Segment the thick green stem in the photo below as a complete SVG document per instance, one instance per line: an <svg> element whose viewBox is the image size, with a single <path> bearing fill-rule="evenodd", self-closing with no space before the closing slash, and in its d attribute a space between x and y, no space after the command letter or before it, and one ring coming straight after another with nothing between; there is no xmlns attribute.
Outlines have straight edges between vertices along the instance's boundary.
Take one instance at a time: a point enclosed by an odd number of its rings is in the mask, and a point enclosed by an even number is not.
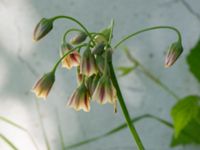
<svg viewBox="0 0 200 150"><path fill-rule="evenodd" d="M59 19L65 18L63 19L68 19L78 24L86 33L90 38L93 44L94 44L94 43L93 39L91 35L85 26L80 22L76 19L72 17L68 16L64 16L63 15L59 16L56 16L52 18L51 17L52 21L56 21L54 20Z"/></svg>
<svg viewBox="0 0 200 150"><path fill-rule="evenodd" d="M134 123L133 125L128 111L122 95L117 79L113 68L112 61L111 59L109 62L109 64L111 76L112 81L114 86L115 86L117 92L117 96L119 100L120 105L126 120L128 126L132 134L133 138L134 138L136 143L139 150L144 150L144 147L141 140L140 139L140 138L134 126Z"/></svg>
<svg viewBox="0 0 200 150"><path fill-rule="evenodd" d="M182 41L181 34L179 30L174 27L170 26L154 26L156 27L152 27L140 30L127 36L118 42L114 47L115 49L124 42L130 38L134 37L134 36L143 32L149 31L149 30L164 29L169 29L173 30L177 33L178 37L178 40L181 44Z"/></svg>

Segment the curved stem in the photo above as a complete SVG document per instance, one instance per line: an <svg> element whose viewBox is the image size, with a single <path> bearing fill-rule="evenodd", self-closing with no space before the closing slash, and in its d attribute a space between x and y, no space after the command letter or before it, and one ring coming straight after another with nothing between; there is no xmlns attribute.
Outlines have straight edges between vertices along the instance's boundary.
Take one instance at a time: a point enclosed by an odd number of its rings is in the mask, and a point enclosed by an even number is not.
<svg viewBox="0 0 200 150"><path fill-rule="evenodd" d="M72 28L68 30L64 33L63 38L63 42L65 42L67 34L73 31L82 32L82 30L74 28Z"/></svg>
<svg viewBox="0 0 200 150"><path fill-rule="evenodd" d="M91 35L85 26L80 22L76 19L74 18L73 17L60 15L61 16L56 16L52 18L51 17L52 21L56 21L54 20L63 18L68 19L76 23L81 27L83 28L83 29L87 34L90 38L93 44L94 44L94 43L93 39Z"/></svg>
<svg viewBox="0 0 200 150"><path fill-rule="evenodd" d="M148 77L162 88L171 95L177 100L179 100L179 96L175 95L177 94L175 93L167 86L157 78L144 66L132 55L131 54L128 50L129 49L125 49L126 55L129 60L138 66L139 66L140 70Z"/></svg>
<svg viewBox="0 0 200 150"><path fill-rule="evenodd" d="M80 45L76 47L73 48L62 56L57 62L54 66L52 70L52 72L56 73L55 72L59 64L62 60L63 59L69 54L77 49L81 48L82 47L89 45L87 44L83 44L81 45Z"/></svg>
<svg viewBox="0 0 200 150"><path fill-rule="evenodd" d="M144 150L144 147L141 140L140 139L140 138L134 126L134 123L133 125L128 111L126 107L126 105L124 101L124 99L121 92L116 76L113 68L112 61L111 59L109 62L109 64L111 76L112 81L114 86L115 86L117 92L117 96L119 100L120 105L122 109L124 115L128 126L132 134L133 138L134 138L136 143L139 150Z"/></svg>
<svg viewBox="0 0 200 150"><path fill-rule="evenodd" d="M152 27L140 30L127 36L118 42L114 47L115 49L121 44L130 38L134 36L143 32L149 31L149 30L164 29L170 29L176 32L178 36L178 40L181 44L182 41L181 34L179 30L174 27L170 26L154 26L156 27Z"/></svg>

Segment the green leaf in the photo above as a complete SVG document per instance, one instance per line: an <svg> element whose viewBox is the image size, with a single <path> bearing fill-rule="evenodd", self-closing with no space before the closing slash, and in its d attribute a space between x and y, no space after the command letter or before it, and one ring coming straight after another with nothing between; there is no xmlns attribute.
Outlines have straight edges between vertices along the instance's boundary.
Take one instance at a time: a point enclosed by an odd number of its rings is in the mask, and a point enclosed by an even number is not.
<svg viewBox="0 0 200 150"><path fill-rule="evenodd" d="M200 98L199 96L195 96L191 95L193 96L188 96L182 99L177 103L175 105L172 109L171 111L171 115L173 119L175 131L175 137L177 138L181 132L193 119L197 118L199 109L199 104Z"/></svg>
<svg viewBox="0 0 200 150"><path fill-rule="evenodd" d="M179 145L194 144L200 144L200 125L194 118L180 133L178 137L173 136L171 143L171 146L174 147Z"/></svg>
<svg viewBox="0 0 200 150"><path fill-rule="evenodd" d="M199 40L196 45L192 48L188 56L187 57L187 62L189 66L191 73L196 77L199 82L200 82L200 40Z"/></svg>
<svg viewBox="0 0 200 150"><path fill-rule="evenodd" d="M131 72L137 67L135 66L127 67L121 66L117 68L121 73L120 76L124 76L129 74Z"/></svg>

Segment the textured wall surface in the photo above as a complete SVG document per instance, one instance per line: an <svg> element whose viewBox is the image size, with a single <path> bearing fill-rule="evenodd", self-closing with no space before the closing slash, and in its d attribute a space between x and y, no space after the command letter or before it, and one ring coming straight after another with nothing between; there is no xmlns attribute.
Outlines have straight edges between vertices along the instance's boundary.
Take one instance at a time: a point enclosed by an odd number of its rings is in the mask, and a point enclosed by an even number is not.
<svg viewBox="0 0 200 150"><path fill-rule="evenodd" d="M68 21L60 20L56 22L54 30L44 39L36 43L32 42L32 36L33 30L36 24L41 17L49 17L61 14L73 16L81 21L92 31L97 31L109 24L111 19L114 18L116 25L114 31L114 36L113 43L117 42L120 38L127 34L143 28L158 25L170 25L175 26L181 31L183 38L183 43L185 51L177 63L171 69L163 69L164 52L168 47L176 38L175 32L165 30L153 31L142 34L136 38L126 42L132 53L157 77L178 95L183 97L189 94L194 94L199 92L200 87L189 71L185 58L191 48L199 38L200 28L200 0L194 0L115 0L30 0L0 0L0 110L0 115L9 118L22 125L31 132L35 139L41 150L45 150L45 145L36 107L36 98L30 91L34 83L44 72L48 72L58 58L59 54L59 45L63 32L75 24ZM58 69L56 77L56 82L47 100L38 100L40 110L44 124L52 150L57 150L61 149L58 133L55 109L57 109L59 114L65 145L69 145L87 138L102 134L125 121L120 109L116 115L113 112L112 106L108 105L102 106L92 103L91 113L77 112L69 108L65 108L67 99L76 86L75 70L69 71L62 69ZM170 121L171 121L169 110L176 101L174 98L145 76L140 71L136 71L123 78L119 78L119 82L128 106L131 116L135 117L144 114L149 113ZM170 140L172 133L171 129L151 119L145 119L135 124L147 150L170 150ZM133 142L128 129L124 129L118 133L76 149L77 150L136 150L136 146ZM34 147L26 134L0 121L0 132L5 135L17 145L20 150L34 150ZM115 66L124 65L130 65L120 48L114 53L114 62ZM196 150L200 147L193 146L179 147L173 149L175 150ZM0 140L0 150L6 150L9 148Z"/></svg>

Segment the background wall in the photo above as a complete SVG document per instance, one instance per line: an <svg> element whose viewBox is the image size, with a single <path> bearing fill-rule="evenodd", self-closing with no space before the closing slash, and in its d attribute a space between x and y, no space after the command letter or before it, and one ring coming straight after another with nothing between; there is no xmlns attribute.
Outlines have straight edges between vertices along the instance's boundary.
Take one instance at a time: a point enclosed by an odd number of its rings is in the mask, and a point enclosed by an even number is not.
<svg viewBox="0 0 200 150"><path fill-rule="evenodd" d="M142 34L133 40L128 41L126 44L134 55L162 81L181 97L191 94L198 93L200 86L189 72L185 57L188 53L190 48L194 46L199 37L200 29L200 1L194 0L129 0L68 0L0 0L0 110L0 115L7 117L22 125L32 133L41 150L45 150L45 144L43 138L37 111L35 97L30 91L34 83L44 72L48 72L58 58L59 54L59 45L63 32L74 24L68 21L60 20L56 22L54 30L44 39L36 43L32 42L32 36L33 30L37 22L43 17L50 17L61 14L73 16L81 21L92 31L97 31L109 24L111 19L114 18L116 23L113 43L117 42L122 36L146 27L157 25L170 25L175 26L181 31L183 38L183 43L185 51L179 60L171 69L163 69L164 52L168 47L176 38L175 33L167 30L154 31ZM76 86L75 77L75 70L69 71L62 69L58 69L56 77L56 82L49 96L47 101L38 100L44 124L52 150L57 150L61 149L58 136L57 121L55 113L55 109L57 109L60 117L62 130L65 140L65 144L68 145L96 135L99 135L124 122L120 107L117 114L113 113L112 106L108 105L102 106L92 103L91 113L77 112L69 108L65 108L67 99ZM138 116L147 113L153 114L166 120L171 121L169 110L176 100L146 77L140 72L137 71L123 78L118 78L126 100L131 116ZM147 150L169 150L170 140L172 134L172 130L153 120L147 119L136 123L136 127ZM125 130L85 146L75 149L78 150L130 150L137 149L127 128ZM0 131L10 139L22 150L34 150L33 146L26 134L0 121ZM114 62L115 66L124 65L130 65L120 48L114 55ZM200 147L192 146L180 147L174 148L174 150L196 150ZM0 150L6 150L9 148L0 140Z"/></svg>

